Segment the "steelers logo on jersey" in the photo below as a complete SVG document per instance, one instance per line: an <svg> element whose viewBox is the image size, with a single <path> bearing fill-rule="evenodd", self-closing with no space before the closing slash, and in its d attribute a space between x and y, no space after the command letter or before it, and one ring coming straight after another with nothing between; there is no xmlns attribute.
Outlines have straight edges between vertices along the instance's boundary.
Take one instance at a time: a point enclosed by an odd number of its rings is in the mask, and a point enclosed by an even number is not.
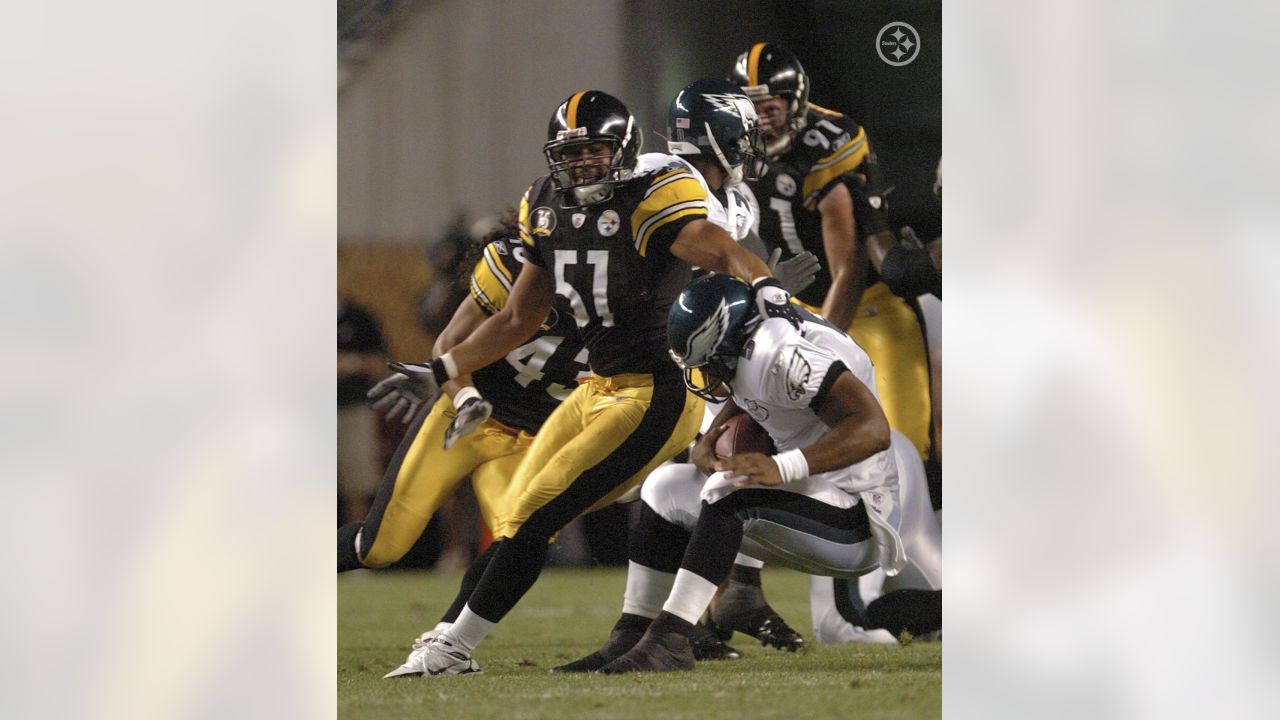
<svg viewBox="0 0 1280 720"><path fill-rule="evenodd" d="M536 207L531 217L532 223L532 234L540 236L549 236L556 227L556 217L553 211L548 207Z"/></svg>
<svg viewBox="0 0 1280 720"><path fill-rule="evenodd" d="M608 209L603 212L597 222L597 229L600 234L605 237L610 237L617 233L620 226L620 218L617 212L612 209Z"/></svg>
<svg viewBox="0 0 1280 720"><path fill-rule="evenodd" d="M798 187L796 181L791 175L783 173L778 175L776 183L777 190L782 196L789 197L793 197L796 193Z"/></svg>

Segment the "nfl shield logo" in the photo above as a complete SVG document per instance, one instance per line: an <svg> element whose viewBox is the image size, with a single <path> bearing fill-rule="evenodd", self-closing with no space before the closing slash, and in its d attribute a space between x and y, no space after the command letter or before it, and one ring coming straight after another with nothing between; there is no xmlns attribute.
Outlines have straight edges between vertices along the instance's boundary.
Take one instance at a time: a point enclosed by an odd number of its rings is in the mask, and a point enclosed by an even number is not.
<svg viewBox="0 0 1280 720"><path fill-rule="evenodd" d="M581 228L584 223L585 219L585 214L581 213L575 213L572 217L572 224L575 229Z"/></svg>

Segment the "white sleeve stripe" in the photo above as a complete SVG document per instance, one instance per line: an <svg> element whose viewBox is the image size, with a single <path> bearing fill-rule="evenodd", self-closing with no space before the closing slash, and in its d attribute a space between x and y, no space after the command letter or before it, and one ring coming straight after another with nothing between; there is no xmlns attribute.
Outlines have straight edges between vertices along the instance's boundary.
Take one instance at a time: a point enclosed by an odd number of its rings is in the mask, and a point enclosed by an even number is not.
<svg viewBox="0 0 1280 720"><path fill-rule="evenodd" d="M815 164L810 169L810 173L816 170L821 170L836 164L863 146L866 141L865 136L863 139L853 143L838 155L825 162Z"/></svg>
<svg viewBox="0 0 1280 720"><path fill-rule="evenodd" d="M650 227L674 214L687 209L694 208L699 208L706 209L706 203L702 200L692 200L670 206L659 213L653 216L640 227L634 238L635 247L639 250L643 238L645 238L648 232Z"/></svg>
<svg viewBox="0 0 1280 720"><path fill-rule="evenodd" d="M685 178L691 179L695 179L692 174L682 171L651 186L645 193L644 198L648 198L659 189L669 184Z"/></svg>
<svg viewBox="0 0 1280 720"><path fill-rule="evenodd" d="M512 289L513 285L506 278L502 268L498 267L498 262L491 256L490 252L486 249L484 256L486 263L489 267L491 272L507 290L509 293Z"/></svg>

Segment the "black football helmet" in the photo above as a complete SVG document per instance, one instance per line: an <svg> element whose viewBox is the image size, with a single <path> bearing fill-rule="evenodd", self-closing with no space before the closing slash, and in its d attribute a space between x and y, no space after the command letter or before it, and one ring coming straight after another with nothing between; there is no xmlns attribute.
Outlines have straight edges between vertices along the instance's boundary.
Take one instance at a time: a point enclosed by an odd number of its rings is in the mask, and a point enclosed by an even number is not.
<svg viewBox="0 0 1280 720"><path fill-rule="evenodd" d="M776 96L788 101L788 129L781 137L767 140L767 149L770 157L775 157L788 150L793 139L805 126L810 86L808 77L796 56L781 46L770 43L757 43L747 51L738 56L729 80L739 85L744 93L755 102Z"/></svg>
<svg viewBox="0 0 1280 720"><path fill-rule="evenodd" d="M682 89L672 101L668 112L669 152L674 155L701 156L724 169L729 184L736 184L745 179L755 180L759 173L758 163L764 159L764 140L753 102L734 84L716 77L696 81Z"/></svg>
<svg viewBox="0 0 1280 720"><path fill-rule="evenodd" d="M543 148L554 184L570 205L592 205L611 198L613 184L629 180L632 176L641 144L641 135L632 115L623 103L611 95L600 91L589 90L575 93L558 106L549 123L548 139ZM586 147L595 143L606 143L611 150L607 166L580 156Z"/></svg>
<svg viewBox="0 0 1280 720"><path fill-rule="evenodd" d="M712 274L694 281L683 290L671 307L668 318L668 338L670 355L684 372L684 381L689 390L700 397L715 402L723 400L732 393L731 381L734 376L738 359L750 334L759 323L748 284L730 275Z"/></svg>

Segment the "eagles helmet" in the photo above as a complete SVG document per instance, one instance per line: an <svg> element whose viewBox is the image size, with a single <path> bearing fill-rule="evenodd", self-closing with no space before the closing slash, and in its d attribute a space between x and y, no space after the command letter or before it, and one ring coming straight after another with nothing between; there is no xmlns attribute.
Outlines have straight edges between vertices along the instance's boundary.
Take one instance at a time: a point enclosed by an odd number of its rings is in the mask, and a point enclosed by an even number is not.
<svg viewBox="0 0 1280 720"><path fill-rule="evenodd" d="M751 289L748 284L730 275L712 274L694 281L683 290L671 307L668 318L668 339L671 357L684 372L684 381L689 390L700 397L715 402L723 400L733 392L730 383L736 370L737 361L750 332L759 322L751 297Z"/></svg>
<svg viewBox="0 0 1280 720"><path fill-rule="evenodd" d="M724 170L729 185L756 179L764 156L764 140L753 102L734 84L722 79L709 78L696 81L682 89L672 101L668 112L669 152L674 155L701 156Z"/></svg>
<svg viewBox="0 0 1280 720"><path fill-rule="evenodd" d="M592 205L611 198L613 184L630 180L641 145L641 135L633 117L624 104L615 97L600 91L589 90L575 93L558 106L549 123L548 139L543 148L554 184L573 205ZM607 164L586 156L589 146L598 143L607 144L610 154Z"/></svg>
<svg viewBox="0 0 1280 720"><path fill-rule="evenodd" d="M744 93L755 102L778 96L788 101L788 131L778 138L770 140L767 147L770 157L775 157L788 150L795 135L805 127L810 86L808 77L796 56L781 46L770 43L756 43L751 49L738 56L729 79L739 85Z"/></svg>

